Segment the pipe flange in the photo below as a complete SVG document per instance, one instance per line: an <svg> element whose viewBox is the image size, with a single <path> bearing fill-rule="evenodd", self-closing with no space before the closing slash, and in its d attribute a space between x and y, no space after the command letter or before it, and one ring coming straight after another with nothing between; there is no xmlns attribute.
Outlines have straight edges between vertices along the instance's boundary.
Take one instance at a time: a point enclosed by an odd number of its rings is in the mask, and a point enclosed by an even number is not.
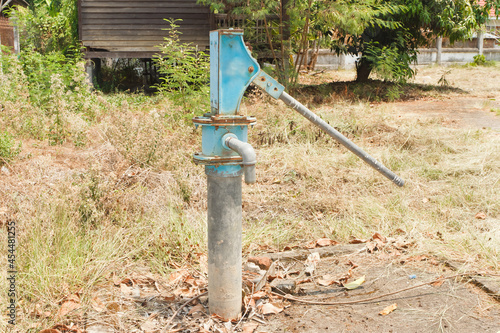
<svg viewBox="0 0 500 333"><path fill-rule="evenodd" d="M253 126L256 122L256 118L252 116L228 115L211 115L213 116L194 117L193 122L197 127L198 125L205 126L215 126L217 127L222 126Z"/></svg>

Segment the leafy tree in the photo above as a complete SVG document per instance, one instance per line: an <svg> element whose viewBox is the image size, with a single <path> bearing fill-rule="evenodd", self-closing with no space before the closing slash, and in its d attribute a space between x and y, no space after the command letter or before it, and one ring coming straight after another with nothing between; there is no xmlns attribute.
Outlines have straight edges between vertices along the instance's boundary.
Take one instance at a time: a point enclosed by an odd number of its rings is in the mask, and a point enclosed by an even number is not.
<svg viewBox="0 0 500 333"><path fill-rule="evenodd" d="M265 55L266 59L271 59L276 68L274 73L280 82L286 86L293 85L297 78L299 66L295 66L290 63L290 55L293 49L295 54L303 54L309 40L308 28L313 14L315 0L198 0L199 4L209 5L213 13L224 13L228 15L228 22L237 17L238 27L245 28L245 41L251 43L254 54ZM256 22L260 22L258 29L254 29Z"/></svg>
<svg viewBox="0 0 500 333"><path fill-rule="evenodd" d="M451 42L467 38L477 28L486 21L490 7L498 7L498 1L487 1L484 7L480 6L473 0L351 0L347 1L323 1L325 8L324 22L323 27L327 27L324 32L333 36L331 47L340 54L361 55L356 65L357 81L366 81L373 70L385 79L393 79L402 81L415 74L409 65L417 59L418 47L426 45L436 36L444 36L449 37ZM350 10L351 15L345 15Z"/></svg>
<svg viewBox="0 0 500 333"><path fill-rule="evenodd" d="M330 47L339 54L360 55L356 68L358 81L366 81L372 71L384 79L403 81L415 74L409 65L416 60L419 47L427 45L437 36L448 36L452 42L469 37L471 33L487 20L490 9L495 8L499 14L500 0L486 0L484 7L475 0L289 0L288 14L290 18L289 26L291 39L289 43L282 43L281 53L285 55L292 52L298 55L291 78L292 83L304 61L304 56L310 45L310 41L320 41L315 45L324 45L327 39ZM262 19L267 14L284 14L279 9L283 1L271 0L197 0L201 3L209 4L214 12L223 12L233 14L244 14L250 19ZM287 67L285 62L276 64L281 71ZM268 45L273 49L273 43L268 36ZM287 56L281 56L282 61Z"/></svg>

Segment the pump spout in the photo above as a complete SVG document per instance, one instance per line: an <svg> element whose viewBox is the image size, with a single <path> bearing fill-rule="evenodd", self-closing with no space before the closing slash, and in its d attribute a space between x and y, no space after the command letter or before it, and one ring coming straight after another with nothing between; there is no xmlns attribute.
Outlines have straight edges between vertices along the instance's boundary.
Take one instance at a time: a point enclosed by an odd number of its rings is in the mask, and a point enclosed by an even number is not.
<svg viewBox="0 0 500 333"><path fill-rule="evenodd" d="M251 184L256 182L256 171L255 173L256 155L255 151L250 144L242 141L233 136L228 136L224 138L224 142L223 144L243 157L243 161L244 175L245 183Z"/></svg>

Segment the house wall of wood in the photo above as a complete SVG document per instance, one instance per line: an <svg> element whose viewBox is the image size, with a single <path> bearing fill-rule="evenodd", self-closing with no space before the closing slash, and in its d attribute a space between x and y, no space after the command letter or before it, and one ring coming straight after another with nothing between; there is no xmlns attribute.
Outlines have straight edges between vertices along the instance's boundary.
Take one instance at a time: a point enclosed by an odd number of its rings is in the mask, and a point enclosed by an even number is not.
<svg viewBox="0 0 500 333"><path fill-rule="evenodd" d="M9 20L10 19L8 19L4 17L0 17L0 39L1 45L7 46L11 48L14 48L14 29Z"/></svg>
<svg viewBox="0 0 500 333"><path fill-rule="evenodd" d="M79 32L83 46L87 48L86 58L95 58L113 57L120 58L149 58L158 51L156 46L163 42L163 38L169 34L164 29L170 26L164 18L183 19L178 23L181 34L181 41L193 43L203 49L207 48L209 44L209 32L212 28L212 17L208 7L197 5L195 0L174 1L166 0L79 0Z"/></svg>

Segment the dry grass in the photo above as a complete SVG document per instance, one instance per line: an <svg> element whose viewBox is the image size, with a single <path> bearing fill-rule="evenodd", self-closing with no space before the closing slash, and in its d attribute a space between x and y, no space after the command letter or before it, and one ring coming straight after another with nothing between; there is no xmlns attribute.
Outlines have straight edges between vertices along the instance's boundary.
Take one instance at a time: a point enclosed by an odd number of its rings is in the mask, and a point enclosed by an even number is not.
<svg viewBox="0 0 500 333"><path fill-rule="evenodd" d="M0 208L8 211L1 216L3 224L8 219L16 221L18 232L18 331L43 328L60 321L57 314L64 296L80 291L84 308L88 308L98 286L105 285L112 275L127 276L140 267L162 279L173 269L187 264L197 268L199 258L195 254L205 252L206 183L203 168L190 162L192 154L200 148L200 135L168 101L158 98L119 95L91 97L95 107L91 122L81 115L65 114L71 133L85 133L80 146L69 138L63 146L48 146L47 140L25 139L31 128L26 119L35 119L36 111L21 105L30 117L21 118L25 127L16 127L9 117L17 107L14 102L7 103L8 112L0 117L3 125L23 142L23 150L18 158L8 165L9 172L0 174ZM299 245L320 237L328 237L346 243L352 238L369 238L375 231L387 236L401 236L417 241L415 252L434 254L441 258L459 260L472 269L498 271L500 240L500 137L497 132L446 127L434 119L420 120L402 117L397 104L355 102L330 94L322 96L322 103L315 103L314 96L300 96L313 110L406 180L405 188L398 188L283 105L256 92L246 98L241 112L257 116L258 123L249 133L250 140L258 152L257 184L244 187L244 250L246 254L281 250L286 246ZM482 78L486 71L492 75L500 75L499 68L452 68L449 81L464 90ZM484 84L477 88L480 97L497 96L494 85ZM333 72L314 77L316 81L344 78L352 73ZM438 80L442 68L423 68L420 73ZM4 245L0 250L0 263L6 267L6 249ZM446 308L435 316L440 323L446 320ZM36 316L35 306L50 314L45 317ZM40 132L47 132L47 123L40 122ZM0 244L7 244L6 235L1 233ZM2 271L1 290L7 287ZM6 322L1 318L0 329L5 330ZM484 219L475 218L482 211ZM1 308L7 307L2 297Z"/></svg>

